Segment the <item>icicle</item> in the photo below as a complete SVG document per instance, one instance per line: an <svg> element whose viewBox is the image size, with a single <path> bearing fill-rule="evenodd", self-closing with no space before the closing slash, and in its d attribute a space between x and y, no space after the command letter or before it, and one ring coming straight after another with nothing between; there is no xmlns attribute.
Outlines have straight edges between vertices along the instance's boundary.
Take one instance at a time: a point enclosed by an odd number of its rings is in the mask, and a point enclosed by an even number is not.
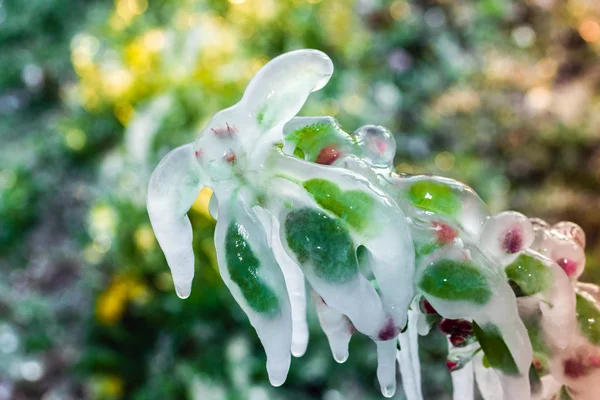
<svg viewBox="0 0 600 400"><path fill-rule="evenodd" d="M400 345L400 350L397 351L397 360L399 364L403 387L407 400L421 400L419 385L419 383L415 374L411 351L411 345L410 340L407 334L404 332L398 336L398 341Z"/></svg>
<svg viewBox="0 0 600 400"><path fill-rule="evenodd" d="M471 361L459 369L455 370L451 372L451 376L453 389L453 400L474 400L474 376L473 361Z"/></svg>
<svg viewBox="0 0 600 400"><path fill-rule="evenodd" d="M396 390L396 340L380 341L376 342L377 348L377 358L378 362L377 373L378 380L381 387L382 395L387 398L391 398L395 394Z"/></svg>
<svg viewBox="0 0 600 400"><path fill-rule="evenodd" d="M188 144L180 147L167 154L156 168L151 177L148 189L147 207L151 223L158 241L166 257L171 270L176 291L179 297L186 298L190 295L192 281L194 274L194 256L192 246L192 228L187 213L204 185L208 183L208 179L203 177L200 167L196 161L192 144Z"/></svg>
<svg viewBox="0 0 600 400"><path fill-rule="evenodd" d="M272 247L275 258L279 264L283 273L288 293L290 298L292 318L292 339L291 352L294 357L301 357L306 351L309 339L309 334L306 316L306 292L304 276L298 264L293 261L284 251L279 234L279 226L276 219L272 219L273 226L272 237Z"/></svg>
<svg viewBox="0 0 600 400"><path fill-rule="evenodd" d="M408 324L407 331L409 338L410 352L415 379L416 389L419 396L418 399L422 399L422 386L420 364L419 349L418 336L419 336L417 327L420 312L416 311L418 305L415 301L413 303L414 310L409 308L408 315Z"/></svg>
<svg viewBox="0 0 600 400"><path fill-rule="evenodd" d="M313 289L312 294L312 298L321 327L328 339L332 354L336 362L343 363L347 360L349 355L348 350L348 345L355 328L346 316L328 306L321 297Z"/></svg>

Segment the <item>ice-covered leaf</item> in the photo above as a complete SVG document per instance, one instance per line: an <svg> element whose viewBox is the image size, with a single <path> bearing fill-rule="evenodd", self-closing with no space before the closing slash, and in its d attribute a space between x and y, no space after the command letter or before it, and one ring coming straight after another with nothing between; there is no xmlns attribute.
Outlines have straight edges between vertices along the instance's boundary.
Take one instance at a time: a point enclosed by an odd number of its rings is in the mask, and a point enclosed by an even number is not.
<svg viewBox="0 0 600 400"><path fill-rule="evenodd" d="M576 294L576 302L577 318L581 332L591 343L596 345L600 344L600 310L596 302L592 299L580 293Z"/></svg>
<svg viewBox="0 0 600 400"><path fill-rule="evenodd" d="M522 253L511 263L505 269L508 279L516 283L522 292L527 296L543 292L549 289L553 282L553 277L552 270L539 259L532 254L528 253Z"/></svg>
<svg viewBox="0 0 600 400"><path fill-rule="evenodd" d="M474 321L473 326L474 332L478 341L482 348L487 360L492 367L501 371L508 375L514 375L519 374L519 370L512 355L505 342L500 332L496 326L490 323L481 327Z"/></svg>
<svg viewBox="0 0 600 400"><path fill-rule="evenodd" d="M427 266L418 283L418 287L426 294L441 299L455 301L466 301L482 305L487 303L493 294L487 279L482 273L478 267L471 262L448 259L441 259L433 262Z"/></svg>
<svg viewBox="0 0 600 400"><path fill-rule="evenodd" d="M332 182L324 179L311 179L302 184L305 188L314 198L317 203L325 209L330 211L357 230L361 231L367 227L372 213L373 203L373 199L365 192L358 190L351 190L345 191L341 190L339 186Z"/></svg>

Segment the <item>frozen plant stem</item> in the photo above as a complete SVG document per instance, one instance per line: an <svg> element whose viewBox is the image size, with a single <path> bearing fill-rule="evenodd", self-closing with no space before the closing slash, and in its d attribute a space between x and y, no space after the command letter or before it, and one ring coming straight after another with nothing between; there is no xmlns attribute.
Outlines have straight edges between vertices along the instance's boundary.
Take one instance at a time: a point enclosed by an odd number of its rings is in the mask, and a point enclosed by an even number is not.
<svg viewBox="0 0 600 400"><path fill-rule="evenodd" d="M267 370L272 386L284 384L292 356L303 356L308 343L305 282L309 284L312 300L336 361L343 363L348 357L348 344L354 331L368 336L376 343L378 362L377 375L383 396L392 397L396 389L396 359L400 364L403 388L409 400L422 400L418 338L437 324L448 337L449 351L447 365L451 371L457 397L472 398L474 377L485 399L536 399L549 390L543 378L551 376L554 388L574 398L589 399L598 393L600 329L592 321L600 317L597 287L576 282L585 265L585 234L576 224L565 222L552 226L510 211L492 216L479 196L465 184L444 177L396 174L392 165L396 145L392 134L382 126L368 125L347 134L332 117L295 117L311 93L325 86L333 72L332 62L324 53L314 50L298 50L279 56L265 65L252 80L239 103L214 115L195 142L181 146L166 155L152 175L148 191L148 213L157 238L173 274L176 291L181 298L189 297L194 271L191 224L186 215L201 189L206 186L214 191L217 221L214 240L221 277L257 332L267 355Z"/></svg>

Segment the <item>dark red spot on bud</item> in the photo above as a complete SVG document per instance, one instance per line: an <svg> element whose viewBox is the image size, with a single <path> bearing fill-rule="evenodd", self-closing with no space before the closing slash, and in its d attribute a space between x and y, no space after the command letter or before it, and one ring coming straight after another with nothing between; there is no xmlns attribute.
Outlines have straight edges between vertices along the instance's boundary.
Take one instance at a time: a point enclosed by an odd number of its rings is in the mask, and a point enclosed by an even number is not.
<svg viewBox="0 0 600 400"><path fill-rule="evenodd" d="M325 146L319 153L316 159L316 163L324 165L331 165L335 160L339 158L342 154L336 146Z"/></svg>
<svg viewBox="0 0 600 400"><path fill-rule="evenodd" d="M570 378L579 378L587 374L587 368L584 364L580 358L572 358L566 360L563 364L564 374Z"/></svg>
<svg viewBox="0 0 600 400"><path fill-rule="evenodd" d="M543 365L541 361L539 359L534 357L532 361L532 363L534 367L536 370L540 370L543 369Z"/></svg>
<svg viewBox="0 0 600 400"><path fill-rule="evenodd" d="M454 347L462 347L466 345L467 343L467 337L461 334L452 334L449 339L451 343Z"/></svg>
<svg viewBox="0 0 600 400"><path fill-rule="evenodd" d="M395 324L393 319L392 318L388 318L384 326L380 331L378 336L380 340L387 341L385 340L390 340L397 336L400 331L400 330Z"/></svg>
<svg viewBox="0 0 600 400"><path fill-rule="evenodd" d="M198 159L202 156L203 152L202 149L199 149L194 152L196 153L194 153L196 158Z"/></svg>
<svg viewBox="0 0 600 400"><path fill-rule="evenodd" d="M577 270L577 263L567 258L563 258L556 260L556 262L564 271L568 276L572 276L576 274Z"/></svg>
<svg viewBox="0 0 600 400"><path fill-rule="evenodd" d="M452 371L456 369L458 365L458 362L446 359L446 366L448 369L448 370Z"/></svg>
<svg viewBox="0 0 600 400"><path fill-rule="evenodd" d="M454 241L457 236L457 232L453 228L446 224L437 222L433 224L436 229L436 234L438 242L445 244L448 244Z"/></svg>
<svg viewBox="0 0 600 400"><path fill-rule="evenodd" d="M503 241L503 247L504 251L510 254L513 254L518 252L522 249L523 245L523 233L521 227L516 227L505 233Z"/></svg>
<svg viewBox="0 0 600 400"><path fill-rule="evenodd" d="M421 312L425 314L438 314L437 312L429 302L424 298L421 299L420 306Z"/></svg>

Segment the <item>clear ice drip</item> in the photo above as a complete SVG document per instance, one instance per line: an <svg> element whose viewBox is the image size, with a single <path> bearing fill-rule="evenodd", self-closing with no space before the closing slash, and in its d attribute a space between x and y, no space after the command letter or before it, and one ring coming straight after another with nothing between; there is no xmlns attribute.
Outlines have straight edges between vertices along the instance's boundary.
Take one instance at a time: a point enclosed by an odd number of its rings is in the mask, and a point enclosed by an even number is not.
<svg viewBox="0 0 600 400"><path fill-rule="evenodd" d="M392 164L396 146L392 133L380 126L368 125L347 134L332 117L295 117L311 92L321 89L333 73L333 63L324 53L314 50L297 50L272 59L254 76L239 103L214 115L196 141L169 152L154 171L149 184L147 204L151 223L171 270L177 294L183 299L190 295L194 270L191 224L186 214L204 186L212 188L211 214L216 217L215 244L220 273L229 290L248 317L265 349L269 378L274 387L285 383L292 356L303 356L308 344L307 289L335 361L342 363L348 358L348 345L355 330L374 340L378 359L377 375L383 396L392 397L396 389L396 362L400 363L403 387L408 400L422 400L418 339L436 325L448 336L448 364L457 399L473 399L475 381L485 399L547 399L559 393L577 399L595 399L600 389L600 293L597 286L577 282L585 266L585 235L578 225L564 221L553 226L512 211L491 215L481 198L467 185L445 177L396 174Z"/></svg>

